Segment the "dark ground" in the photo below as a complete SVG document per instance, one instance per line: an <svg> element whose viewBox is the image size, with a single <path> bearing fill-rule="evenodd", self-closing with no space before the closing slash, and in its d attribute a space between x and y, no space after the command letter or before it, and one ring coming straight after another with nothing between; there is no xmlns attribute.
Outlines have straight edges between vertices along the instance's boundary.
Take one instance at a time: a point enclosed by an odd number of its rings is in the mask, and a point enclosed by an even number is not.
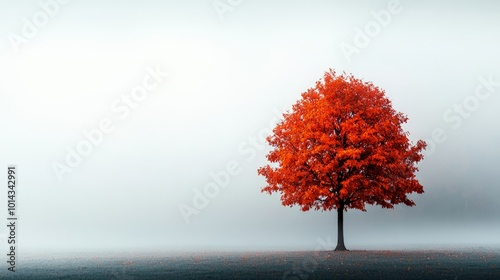
<svg viewBox="0 0 500 280"><path fill-rule="evenodd" d="M359 251L337 252L326 251L284 252L236 252L150 253L94 254L90 253L47 255L33 255L22 260L14 273L7 271L7 264L2 265L0 279L113 279L120 280L143 279L314 279L460 279L500 279L500 249L476 249L472 250L378 251Z"/></svg>

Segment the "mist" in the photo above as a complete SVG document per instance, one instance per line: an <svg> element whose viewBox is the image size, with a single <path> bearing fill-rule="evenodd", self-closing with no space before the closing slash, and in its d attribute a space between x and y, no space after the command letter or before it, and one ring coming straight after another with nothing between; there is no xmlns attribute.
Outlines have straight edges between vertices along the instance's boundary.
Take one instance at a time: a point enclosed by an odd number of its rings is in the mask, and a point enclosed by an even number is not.
<svg viewBox="0 0 500 280"><path fill-rule="evenodd" d="M69 1L51 1L58 6L42 7L38 1L2 2L0 12L0 61L0 167L0 180L6 183L6 165L15 164L18 169L19 250L68 251L125 249L208 250L315 250L319 239L336 241L336 215L332 212L302 211L297 207L282 207L279 195L260 193L266 182L256 171L265 164L269 147L264 140L281 116L330 68L348 73L383 88L395 109L409 116L405 128L414 142L424 138L429 145L417 175L426 193L412 196L416 207L397 206L391 210L369 205L366 212L351 210L345 214L345 240L347 248L409 248L449 246L500 246L500 192L495 165L500 156L500 110L500 38L496 36L500 22L497 1L470 2L466 1L362 1L355 4L338 1L234 1L234 6L222 1ZM0 247L6 250L7 229L2 227ZM7 209L7 194L0 198L0 209ZM46 22L35 15L48 14ZM8 214L3 210L0 216L5 222Z"/></svg>

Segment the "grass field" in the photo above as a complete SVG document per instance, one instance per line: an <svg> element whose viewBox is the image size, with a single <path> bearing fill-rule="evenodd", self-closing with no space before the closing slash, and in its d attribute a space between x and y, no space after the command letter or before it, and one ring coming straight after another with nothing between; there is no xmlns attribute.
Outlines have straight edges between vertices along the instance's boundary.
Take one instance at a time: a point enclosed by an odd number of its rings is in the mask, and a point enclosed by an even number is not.
<svg viewBox="0 0 500 280"><path fill-rule="evenodd" d="M0 279L115 279L119 280L142 279L500 279L500 249L472 249L460 250L382 251L378 250L337 252L326 251L268 252L209 252L101 253L97 254L89 253L59 254L36 254L25 258L18 264L16 273L8 272L6 266L0 273Z"/></svg>

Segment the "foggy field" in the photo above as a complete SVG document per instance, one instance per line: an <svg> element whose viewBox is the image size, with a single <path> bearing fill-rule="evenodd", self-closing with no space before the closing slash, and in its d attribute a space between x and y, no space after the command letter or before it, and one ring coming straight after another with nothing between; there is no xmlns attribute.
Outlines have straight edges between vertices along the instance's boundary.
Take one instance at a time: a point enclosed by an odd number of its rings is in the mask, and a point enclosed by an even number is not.
<svg viewBox="0 0 500 280"><path fill-rule="evenodd" d="M466 250L380 251L358 251L338 252L326 251L280 252L225 252L131 253L95 254L91 253L48 255L33 255L23 260L15 273L0 272L1 279L115 279L119 280L138 279L500 279L500 249L488 249L483 248Z"/></svg>
<svg viewBox="0 0 500 280"><path fill-rule="evenodd" d="M29 0L0 2L0 167L0 279L95 279L118 280L163 279L449 279L500 279L500 185L498 180L500 151L500 35L500 1L433 1L389 0L337 1L191 0L108 1ZM345 246L350 252L328 251Z"/></svg>

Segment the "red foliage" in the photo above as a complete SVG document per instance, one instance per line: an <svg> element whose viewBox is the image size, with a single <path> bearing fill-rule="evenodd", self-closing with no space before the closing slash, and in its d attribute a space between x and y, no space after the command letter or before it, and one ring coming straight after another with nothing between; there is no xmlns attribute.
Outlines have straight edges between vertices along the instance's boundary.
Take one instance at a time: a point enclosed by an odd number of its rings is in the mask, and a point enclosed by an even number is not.
<svg viewBox="0 0 500 280"><path fill-rule="evenodd" d="M299 205L304 212L310 209L320 210L345 209L351 208L365 211L365 204L380 205L385 208L393 208L394 204L403 203L411 207L416 204L406 196L410 193L423 193L423 187L415 177L417 170L416 164L423 159L422 150L426 148L426 143L420 139L414 146L408 138L409 133L402 130L402 126L407 120L406 116L394 110L384 91L374 85L344 74L340 76L332 70L325 73L323 80L317 82L315 87L302 94L302 98L293 107L292 112L284 114L284 120L275 127L272 135L266 139L273 149L266 157L271 164L258 169L258 173L266 178L267 184L261 191L269 193L280 192L283 206Z"/></svg>

